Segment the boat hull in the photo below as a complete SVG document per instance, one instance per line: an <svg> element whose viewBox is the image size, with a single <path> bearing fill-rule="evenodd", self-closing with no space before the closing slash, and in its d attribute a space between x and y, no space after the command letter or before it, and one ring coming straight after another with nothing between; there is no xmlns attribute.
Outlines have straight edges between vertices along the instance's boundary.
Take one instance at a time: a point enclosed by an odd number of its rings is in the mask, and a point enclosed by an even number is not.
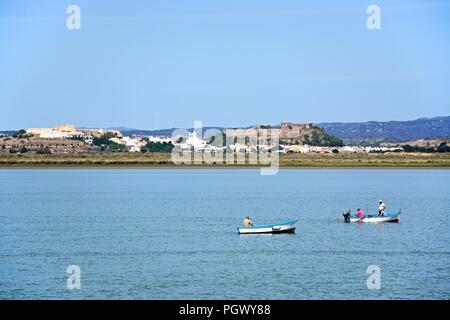
<svg viewBox="0 0 450 320"><path fill-rule="evenodd" d="M294 233L296 228L295 225L295 221L289 221L285 222L276 224L262 226L244 227L237 227L239 235L240 234L265 234L270 233L274 234L281 233Z"/></svg>
<svg viewBox="0 0 450 320"><path fill-rule="evenodd" d="M379 216L371 215L373 216L368 216L362 219L357 217L350 217L350 222L366 223L370 223L391 222L399 222L400 220L400 213L393 213L391 214L387 214L383 216Z"/></svg>

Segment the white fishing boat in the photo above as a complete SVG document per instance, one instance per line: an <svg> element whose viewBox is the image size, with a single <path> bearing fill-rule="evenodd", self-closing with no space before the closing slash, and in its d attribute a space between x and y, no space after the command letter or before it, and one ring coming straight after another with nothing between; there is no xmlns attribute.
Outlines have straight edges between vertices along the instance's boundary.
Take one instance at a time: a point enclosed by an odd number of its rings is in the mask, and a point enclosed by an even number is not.
<svg viewBox="0 0 450 320"><path fill-rule="evenodd" d="M295 224L297 220L288 220L286 221L285 221L273 224L253 226L249 227L239 226L237 227L239 235L240 234L251 234L274 233L291 233L295 232Z"/></svg>
<svg viewBox="0 0 450 320"><path fill-rule="evenodd" d="M351 215L349 210L343 214L346 223L347 222L372 223L387 222L399 222L400 218L401 210L397 212L385 212L382 216L376 215L367 215L363 218L361 218L355 215Z"/></svg>

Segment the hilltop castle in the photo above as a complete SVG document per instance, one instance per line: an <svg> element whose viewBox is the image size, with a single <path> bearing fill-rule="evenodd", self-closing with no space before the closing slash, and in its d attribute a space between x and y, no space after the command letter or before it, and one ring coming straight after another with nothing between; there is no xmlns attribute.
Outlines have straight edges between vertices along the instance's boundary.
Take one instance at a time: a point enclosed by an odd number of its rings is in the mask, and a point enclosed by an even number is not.
<svg viewBox="0 0 450 320"><path fill-rule="evenodd" d="M317 129L312 123L303 124L301 123L296 123L284 122L279 126L274 126L254 125L253 127L246 129L226 129L225 132L226 136L241 138L249 137L250 138L256 138L260 136L261 130L266 130L267 136L269 138L278 135L279 139L281 143L290 144L298 144L303 142L307 138L312 136Z"/></svg>

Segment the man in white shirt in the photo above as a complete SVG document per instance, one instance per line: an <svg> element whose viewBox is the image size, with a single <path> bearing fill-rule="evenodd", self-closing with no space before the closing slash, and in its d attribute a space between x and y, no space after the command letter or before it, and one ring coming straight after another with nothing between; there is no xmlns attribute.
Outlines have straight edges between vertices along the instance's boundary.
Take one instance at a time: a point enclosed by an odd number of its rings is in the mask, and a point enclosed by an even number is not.
<svg viewBox="0 0 450 320"><path fill-rule="evenodd" d="M385 210L386 210L386 206L382 200L379 200L379 206L378 210L379 208L378 216L384 216Z"/></svg>

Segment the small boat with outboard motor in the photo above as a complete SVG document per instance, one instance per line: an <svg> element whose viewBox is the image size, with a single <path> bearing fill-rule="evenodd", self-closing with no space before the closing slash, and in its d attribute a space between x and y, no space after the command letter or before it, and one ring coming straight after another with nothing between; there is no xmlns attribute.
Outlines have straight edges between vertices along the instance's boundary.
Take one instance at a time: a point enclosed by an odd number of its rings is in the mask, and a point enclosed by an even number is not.
<svg viewBox="0 0 450 320"><path fill-rule="evenodd" d="M399 222L400 218L401 210L397 212L386 212L382 215L374 214L376 215L365 215L365 216L361 218L356 215L352 215L350 211L350 210L347 211L343 213L343 214L345 222L351 223L349 222L369 223L390 222Z"/></svg>

